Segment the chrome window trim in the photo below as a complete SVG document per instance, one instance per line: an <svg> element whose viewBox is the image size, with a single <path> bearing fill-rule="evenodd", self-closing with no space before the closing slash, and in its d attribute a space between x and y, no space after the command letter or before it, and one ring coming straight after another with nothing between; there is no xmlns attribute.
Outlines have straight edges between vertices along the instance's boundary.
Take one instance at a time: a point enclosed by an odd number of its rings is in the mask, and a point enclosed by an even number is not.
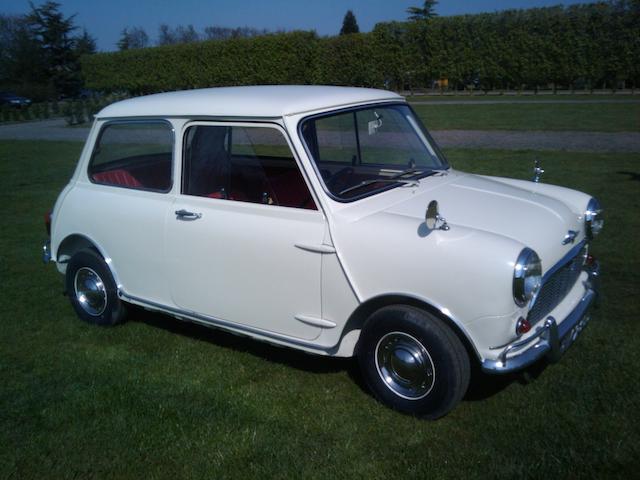
<svg viewBox="0 0 640 480"><path fill-rule="evenodd" d="M277 119L269 118L262 120L244 120L240 119L224 120L213 118L199 118L187 118L184 124L182 125L180 134L181 176L179 187L177 194L181 196L192 197L198 197L184 193L184 177L186 157L185 152L185 144L187 132L189 128L200 125L207 126L221 126L255 128L270 128L279 131L282 135L292 155L293 159L316 206L315 210L274 204L268 206L278 208L292 208L298 210L307 210L310 212L319 212L326 217L323 207L304 166L287 130ZM231 200L247 204L252 204L255 202L250 202L238 200Z"/></svg>
<svg viewBox="0 0 640 480"><path fill-rule="evenodd" d="M93 147L88 160L85 172L90 183L101 186L119 188L130 190L164 194L168 194L173 190L175 170L175 156L176 136L175 127L170 121L165 118L135 118L123 117L113 120L107 120L102 123L93 143ZM165 124L169 126L171 137L171 153L170 166L171 170L169 187L165 190L135 187L97 182L92 179L89 172L96 153L97 148L100 143L101 138L107 127L119 124L151 124L149 123Z"/></svg>

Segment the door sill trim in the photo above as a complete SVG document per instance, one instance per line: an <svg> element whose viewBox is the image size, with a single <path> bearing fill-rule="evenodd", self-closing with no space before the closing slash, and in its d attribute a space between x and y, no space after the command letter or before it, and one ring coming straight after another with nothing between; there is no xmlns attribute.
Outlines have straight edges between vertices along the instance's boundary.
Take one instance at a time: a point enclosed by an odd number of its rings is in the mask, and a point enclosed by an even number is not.
<svg viewBox="0 0 640 480"><path fill-rule="evenodd" d="M215 327L253 337L262 337L266 340L271 340L279 344L298 346L304 347L318 352L330 355L329 351L335 349L338 345L328 346L319 345L311 340L304 340L253 327L247 326L186 310L161 304L130 295L119 288L118 296L122 299L150 309L166 313L210 327Z"/></svg>

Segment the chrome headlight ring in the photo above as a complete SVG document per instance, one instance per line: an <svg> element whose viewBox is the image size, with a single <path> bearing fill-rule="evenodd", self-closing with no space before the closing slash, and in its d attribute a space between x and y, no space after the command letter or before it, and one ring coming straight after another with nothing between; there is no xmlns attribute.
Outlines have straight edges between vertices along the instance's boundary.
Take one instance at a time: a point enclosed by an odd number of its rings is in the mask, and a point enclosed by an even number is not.
<svg viewBox="0 0 640 480"><path fill-rule="evenodd" d="M521 307L532 304L540 290L542 282L542 269L540 259L536 252L529 248L524 248L519 255L514 266L513 283L513 294L515 303Z"/></svg>
<svg viewBox="0 0 640 480"><path fill-rule="evenodd" d="M592 239L599 234L602 229L604 224L604 220L602 216L603 210L599 201L595 198L591 198L588 203L584 216L585 220L585 231L588 238Z"/></svg>

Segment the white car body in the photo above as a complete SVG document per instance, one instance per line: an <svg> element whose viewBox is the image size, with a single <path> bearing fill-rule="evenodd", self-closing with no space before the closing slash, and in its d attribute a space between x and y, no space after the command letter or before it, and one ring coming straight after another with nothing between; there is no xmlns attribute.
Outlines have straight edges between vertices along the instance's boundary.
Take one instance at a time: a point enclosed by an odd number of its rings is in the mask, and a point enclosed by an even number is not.
<svg viewBox="0 0 640 480"><path fill-rule="evenodd" d="M387 91L343 87L277 86L219 88L159 94L122 101L105 108L97 115L74 175L59 197L52 214L51 244L47 253L62 273L74 252L92 245L108 263L122 300L185 319L314 353L346 357L353 356L368 313L385 304L405 303L427 309L442 318L461 337L487 372L507 372L528 365L549 351L565 350L561 340L580 331L596 291L592 282L598 271L578 265L583 270L561 301L528 333L516 334L515 326L520 318L526 318L531 305L520 307L514 302L513 287L514 266L520 252L527 246L539 254L546 282L586 245L585 213L590 195L541 183L465 174L454 169L351 202L340 202L328 195L299 130L302 121L310 116L365 105L405 104L404 98ZM318 209L302 209L182 195L183 141L187 128L196 124L250 126L262 123L284 134ZM153 118L169 123L174 133L172 187L162 193L96 184L88 178L87 168L101 130L112 121ZM427 228L424 214L431 200L437 200L449 230ZM175 212L184 209L201 215L193 221L177 221ZM571 230L571 241L562 242Z"/></svg>

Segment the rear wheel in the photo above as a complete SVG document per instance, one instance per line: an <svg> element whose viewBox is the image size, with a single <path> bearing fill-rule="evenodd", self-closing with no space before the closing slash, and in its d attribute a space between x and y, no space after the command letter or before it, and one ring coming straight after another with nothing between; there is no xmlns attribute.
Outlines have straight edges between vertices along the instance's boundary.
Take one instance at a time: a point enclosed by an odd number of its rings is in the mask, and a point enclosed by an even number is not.
<svg viewBox="0 0 640 480"><path fill-rule="evenodd" d="M456 335L443 321L428 312L412 307L398 305L383 308L372 315L365 325L359 341L358 358L365 381L376 397L383 403L399 411L434 419L444 416L457 405L465 393L469 383L470 365L466 350Z"/></svg>
<svg viewBox="0 0 640 480"><path fill-rule="evenodd" d="M99 255L91 250L83 250L73 255L67 266L66 273L66 289L71 303L78 316L88 323L105 326L114 325L123 321L126 315L126 307L118 297L116 284L107 265Z"/></svg>

